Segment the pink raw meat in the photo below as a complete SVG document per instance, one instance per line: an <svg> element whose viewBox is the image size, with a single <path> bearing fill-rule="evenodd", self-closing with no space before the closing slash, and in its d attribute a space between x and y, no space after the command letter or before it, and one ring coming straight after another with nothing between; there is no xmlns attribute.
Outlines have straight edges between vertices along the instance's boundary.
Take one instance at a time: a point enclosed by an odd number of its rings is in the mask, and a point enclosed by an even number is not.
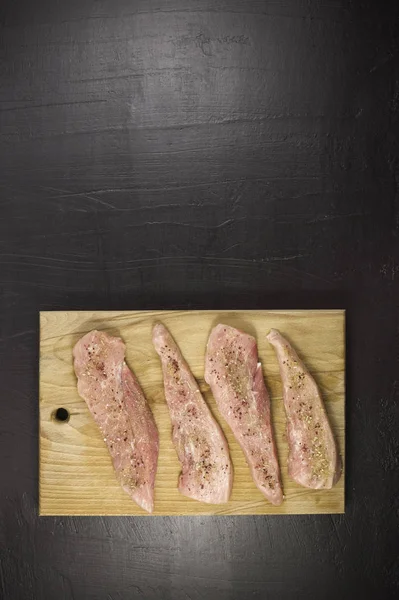
<svg viewBox="0 0 399 600"><path fill-rule="evenodd" d="M270 399L264 382L261 365L258 361L257 344L254 338L230 326L219 324L212 331L208 341L205 368L205 379L211 388L220 412L232 430L245 455L255 483L264 496L273 504L280 505L283 499L278 461L270 414Z"/></svg>
<svg viewBox="0 0 399 600"><path fill-rule="evenodd" d="M177 345L166 327L161 324L155 324L153 331L153 340L154 346L161 359L164 381L165 395L172 422L172 437L182 468L178 486L180 492L184 495L203 502L217 504L227 502L231 493L233 473L227 442L221 429L215 420L201 394L199 387Z"/></svg>
<svg viewBox="0 0 399 600"><path fill-rule="evenodd" d="M85 401L102 434L112 459L115 474L122 487L140 507L149 512L154 510L154 489L159 447L158 431L150 408L136 378L125 363L125 345L120 338L111 336L105 333L94 330L87 334L78 341L73 350L74 366L78 381L78 392Z"/></svg>
<svg viewBox="0 0 399 600"><path fill-rule="evenodd" d="M272 329L266 338L274 346L277 354L283 386L283 394L285 410L287 418L287 435L289 448L288 471L293 480L305 487L316 489L329 489L339 480L342 465L327 414L318 388L313 378L288 341L276 330Z"/></svg>

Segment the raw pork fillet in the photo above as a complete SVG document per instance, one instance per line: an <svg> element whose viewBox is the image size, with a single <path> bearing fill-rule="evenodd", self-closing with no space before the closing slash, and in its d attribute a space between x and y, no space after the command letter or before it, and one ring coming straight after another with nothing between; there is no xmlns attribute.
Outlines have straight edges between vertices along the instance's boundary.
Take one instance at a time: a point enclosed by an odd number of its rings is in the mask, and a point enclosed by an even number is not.
<svg viewBox="0 0 399 600"><path fill-rule="evenodd" d="M161 359L166 400L170 413L173 428L172 437L182 469L178 487L180 492L184 495L200 501L217 504L227 502L231 494L233 471L227 442L222 431L212 415L188 366L170 333L163 324L155 324L153 331L153 340L154 346Z"/></svg>
<svg viewBox="0 0 399 600"><path fill-rule="evenodd" d="M74 366L78 381L78 392L86 402L90 411L102 434L111 456L116 476L120 484L136 503L148 512L152 512L154 504L154 487L159 447L158 431L150 408L136 378L125 363L125 345L121 339L98 331L92 331L79 340L73 350Z"/></svg>
<svg viewBox="0 0 399 600"><path fill-rule="evenodd" d="M221 413L231 428L245 455L255 483L264 496L273 504L280 505L283 500L283 496L280 479L280 473L270 414L270 401L263 377L261 365L258 361L257 344L254 338L232 327L220 324L212 330L207 346L205 373L205 379L211 388Z"/></svg>
<svg viewBox="0 0 399 600"><path fill-rule="evenodd" d="M314 380L294 350L284 337L277 330L272 329L267 337L268 341L274 346L277 354L283 386L283 394L285 410L287 418L287 435L289 448L288 471L293 480L305 487L316 489L330 489L339 479L341 472L341 462L331 428L319 390Z"/></svg>

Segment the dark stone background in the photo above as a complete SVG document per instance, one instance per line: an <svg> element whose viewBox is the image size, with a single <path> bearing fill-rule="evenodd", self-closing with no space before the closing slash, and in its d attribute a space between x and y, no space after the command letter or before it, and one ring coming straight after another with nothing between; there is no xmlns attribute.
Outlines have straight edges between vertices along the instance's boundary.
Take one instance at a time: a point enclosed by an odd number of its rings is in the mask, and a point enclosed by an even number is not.
<svg viewBox="0 0 399 600"><path fill-rule="evenodd" d="M0 597L9 600L52 599L289 600L336 598L394 598L399 596L398 524L399 388L398 358L399 206L398 118L399 112L399 3L394 1L294 0L3 0L0 7L0 474ZM154 308L294 308L347 307L347 506L345 516L182 518L38 518L38 315L39 309Z"/></svg>

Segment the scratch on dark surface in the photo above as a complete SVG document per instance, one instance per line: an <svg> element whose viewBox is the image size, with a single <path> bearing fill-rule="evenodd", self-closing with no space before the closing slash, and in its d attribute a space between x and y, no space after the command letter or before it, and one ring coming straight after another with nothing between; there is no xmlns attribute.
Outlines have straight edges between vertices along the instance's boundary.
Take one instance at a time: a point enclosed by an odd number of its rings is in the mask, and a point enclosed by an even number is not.
<svg viewBox="0 0 399 600"><path fill-rule="evenodd" d="M58 196L50 197L51 198L56 198L60 197L61 198L65 196L74 195L76 194L75 193L69 190L67 190L63 188L58 188L51 186L45 185L47 186L39 185L38 188L44 190L48 190L52 191L61 192L62 194ZM81 195L79 193L75 195Z"/></svg>
<svg viewBox="0 0 399 600"><path fill-rule="evenodd" d="M198 575L191 573L174 572L170 572L170 575L184 579L204 581L210 581L231 583L232 584L236 583L245 584L250 584L254 582L252 580L245 577L233 577L229 578L225 577L218 577L202 575ZM261 579L257 579L257 584L265 584L270 583L270 579ZM153 574L153 571L150 572Z"/></svg>
<svg viewBox="0 0 399 600"><path fill-rule="evenodd" d="M272 529L270 525L270 521L268 517L266 515L265 522L266 528L267 528L269 543L271 551L273 551L274 547L273 537L272 533ZM256 521L256 516L255 519Z"/></svg>
<svg viewBox="0 0 399 600"><path fill-rule="evenodd" d="M225 263L232 268L236 268L261 267L271 263L283 261L289 261L297 258L299 256L295 255L292 257L271 257L263 259L241 259L230 257L206 256L200 257L200 260L206 262L211 266L218 265ZM181 264L187 264L191 260L195 261L196 257L189 256L187 257L182 257L170 256L168 257L159 257L152 259L133 259L125 261L120 261L113 263L112 270L127 270L134 264L144 264L150 266L156 266L159 261L175 262ZM119 262L123 262L124 265L131 265L128 267L125 266L121 267L114 266ZM300 274L303 271L297 270Z"/></svg>
<svg viewBox="0 0 399 600"><path fill-rule="evenodd" d="M218 537L221 543L221 553L223 560L228 560L229 556L228 549L227 547L229 543L229 540L226 540L227 536L227 531L217 520L216 525L216 527L218 531Z"/></svg>
<svg viewBox="0 0 399 600"><path fill-rule="evenodd" d="M73 19L61 20L62 24L93 20L118 20L129 17L133 17L149 15L153 16L159 14L178 14L182 13L197 14L212 14L214 13L224 15L237 15L253 17L264 17L268 19L273 18L295 20L304 20L308 19L307 13L301 14L287 14L275 12L259 11L236 10L225 8L221 9L208 7L202 9L188 8L172 8L168 9L160 8L156 8L150 11L143 10L139 10L135 12L127 12L117 16L109 15L90 15ZM334 19L331 17L326 18L319 16L312 16L312 21L325 21L342 25L342 20Z"/></svg>
<svg viewBox="0 0 399 600"><path fill-rule="evenodd" d="M79 261L68 261L62 260L57 264L57 259L38 257L44 262L38 262L34 263L30 262L20 264L18 261L3 261L2 264L17 265L30 268L34 267L42 269L55 269L66 272L77 271L84 273L104 273L104 269L114 272L124 272L129 271L137 265L144 269L156 268L162 262L167 261L171 267L173 265L178 266L190 264L190 261L196 261L199 257L178 257L174 256L166 257L158 257L148 259L142 258L123 261L105 262L97 266L94 261L90 267L85 265L83 269L78 269ZM210 266L220 267L224 263L231 268L236 269L246 269L251 266L259 268L263 266L296 260L299 255L295 255L288 257L270 257L259 260L255 259L238 259L227 257L208 256L200 258ZM14 283L21 285L35 286L36 285L44 288L61 289L66 289L61 285L57 286L47 282L30 282L27 280L20 279L16 280L7 280L2 283L10 285ZM332 285L332 282L315 274L295 268L290 265L289 270L284 270L285 276L289 276L291 271L302 277L306 276ZM46 260L52 260L55 264L46 264ZM66 266L65 262L70 263L71 266ZM117 266L121 262L124 266Z"/></svg>
<svg viewBox="0 0 399 600"><path fill-rule="evenodd" d="M207 230L218 229L222 228L235 222L242 221L247 219L247 217L241 217L239 218L235 218L227 219L215 225L203 225L196 223L189 222L171 221L172 222L164 221L148 221L141 225L136 226L151 225L170 225L186 227L190 227ZM129 227L132 225L130 223ZM134 227L137 225L133 225Z"/></svg>
<svg viewBox="0 0 399 600"><path fill-rule="evenodd" d="M112 534L108 526L106 518L104 516L100 516L100 522L106 533L106 536L111 539L112 538L113 538Z"/></svg>
<svg viewBox="0 0 399 600"><path fill-rule="evenodd" d="M348 535L349 539L351 538L352 534L352 520L348 518L344 518L344 522Z"/></svg>
<svg viewBox="0 0 399 600"><path fill-rule="evenodd" d="M0 253L0 258L18 258L31 259L38 260L51 261L59 263L78 264L94 264L94 261L87 261L79 259L64 259L37 255L39 256L14 253ZM6 265L6 262L2 263ZM27 264L32 264L31 262Z"/></svg>
<svg viewBox="0 0 399 600"><path fill-rule="evenodd" d="M330 520L331 524L339 545L341 546L341 541L339 533L339 529L337 524L336 521L336 516L334 515L329 515Z"/></svg>
<svg viewBox="0 0 399 600"><path fill-rule="evenodd" d="M113 205L101 200L90 194L90 192L77 192L75 193L69 190L62 189L46 186L40 186L40 188L47 190L52 190L62 192L62 193L56 196L51 196L47 198L47 200L54 199L74 198L78 198L82 197L87 199L93 202L103 205L108 208L115 209L117 208Z"/></svg>
<svg viewBox="0 0 399 600"><path fill-rule="evenodd" d="M103 188L90 190L84 193L90 194L117 193L136 192L138 191L143 192L166 191L176 191L182 189L193 189L205 187L212 185L218 185L216 186L252 181L241 177L240 179L222 180L213 182L211 181L195 184L190 184L178 186L166 186L151 188L146 187L144 188L131 187L117 188ZM270 178L263 178L258 180L268 181Z"/></svg>
<svg viewBox="0 0 399 600"><path fill-rule="evenodd" d="M299 546L305 551L306 549L306 545L304 540L300 533L300 526L297 518L290 516L289 518L292 526L291 529L297 541Z"/></svg>
<svg viewBox="0 0 399 600"><path fill-rule="evenodd" d="M52 284L45 282L31 281L20 279L14 280L6 280L2 282L5 285L14 285L18 287L21 286L26 286L32 288L40 288L52 290L65 292L68 288L68 287L65 283L57 285Z"/></svg>
<svg viewBox="0 0 399 600"><path fill-rule="evenodd" d="M151 211L173 209L182 210L182 204L170 202L161 204L121 207L99 199L93 194L106 193L107 190L99 190L95 192L75 192L65 193L45 198L45 201L52 200L60 200L78 198L85 198L96 204L103 206L117 212L126 213L139 213L143 211ZM242 220L246 219L254 221L264 220L271 221L281 224L290 224L296 220L306 219L308 215L304 214L293 213L284 215L285 219L269 216L271 215L248 215L236 218ZM319 217L307 222L308 224L340 218L358 216L369 216L364 213L352 213L345 215L327 215ZM215 209L217 203L211 202L207 202L199 203L189 202L183 207L201 210L209 207ZM68 211L90 212L91 207L83 208L80 205L79 208L68 205ZM229 212L234 213L239 205L239 198L238 196ZM303 194L302 196L297 196L297 198L307 195ZM56 188L46 188L50 190ZM127 188L126 192L131 192ZM110 194L114 192L108 190ZM320 195L318 194L308 194L311 195ZM139 190L142 192L147 190Z"/></svg>
<svg viewBox="0 0 399 600"><path fill-rule="evenodd" d="M146 70L141 73L134 73L123 75L107 76L91 78L69 79L69 83L94 83L108 81L121 80L140 79L144 77L147 72ZM171 67L168 69L159 69L159 71L167 70L172 71L180 69Z"/></svg>
<svg viewBox="0 0 399 600"><path fill-rule="evenodd" d="M369 214L365 214L364 212L355 212L351 213L343 214L322 215L306 222L310 223L308 224L338 219L343 218L348 218L360 216L361 217L369 216L370 212Z"/></svg>
<svg viewBox="0 0 399 600"><path fill-rule="evenodd" d="M333 285L333 281L327 279L318 275L316 275L307 271L297 269L293 267L291 267L291 269L299 274L308 276L308 277L321 281L330 285Z"/></svg>
<svg viewBox="0 0 399 600"><path fill-rule="evenodd" d="M238 266L242 265L244 267L259 265L260 266L264 263L274 261L289 260L297 258L298 254L291 257L270 257L263 259L250 259L230 257L221 257L208 255L199 257L191 256L180 257L174 256L164 256L155 258L141 259L132 259L125 261L117 261L113 264L118 264L118 262L122 262L123 264L144 263L152 263L160 261L171 261L182 262L195 261L199 258L201 261L214 262L215 260L221 263L225 263L234 266Z"/></svg>
<svg viewBox="0 0 399 600"><path fill-rule="evenodd" d="M15 512L15 517L18 525L21 529L24 525L24 519L22 511L18 508L17 508Z"/></svg>
<svg viewBox="0 0 399 600"><path fill-rule="evenodd" d="M254 124L267 123L270 121L287 121L291 120L310 121L323 121L327 119L326 115L322 113L310 115L302 112L294 113L291 112L269 113L262 111L262 113L254 113L251 117L246 113L241 116L221 116L219 117L213 116L207 121L198 120L193 122L168 125L160 125L159 123L152 125L144 124L118 128L114 127L110 128L95 129L95 133L110 131L114 132L119 129L139 130L141 131L145 130L150 131L157 130L162 131L191 129L196 127L201 128L206 127L208 130L210 125L220 126L239 124ZM342 121L353 119L353 114L340 117ZM288 180L296 179L294 177L285 176L284 178ZM75 133L71 131L71 136ZM61 135L70 133L66 132Z"/></svg>
<svg viewBox="0 0 399 600"><path fill-rule="evenodd" d="M63 585L65 590L68 590L70 596L72 600L75 600L75 595L71 579L63 573L60 573L61 577L62 577ZM55 569L53 569L57 572L59 570Z"/></svg>
<svg viewBox="0 0 399 600"><path fill-rule="evenodd" d="M68 518L68 523L70 527L70 529L75 535L79 533L79 527L78 529L77 519L74 517L72 516Z"/></svg>
<svg viewBox="0 0 399 600"><path fill-rule="evenodd" d="M391 51L388 55L381 59L370 69L370 73L372 73L379 69L389 62L395 58L397 54L392 52Z"/></svg>
<svg viewBox="0 0 399 600"><path fill-rule="evenodd" d="M84 193L80 193L80 194L73 195L72 197L76 196L79 197L83 197L99 205L101 205L114 210L117 210L117 207L100 199L90 195Z"/></svg>
<svg viewBox="0 0 399 600"><path fill-rule="evenodd" d="M117 593L119 597L123 596L121 595L130 590L135 591L141 596L145 596L145 595L142 588L136 584L132 584L119 589ZM153 588L147 585L146 588L148 592L149 589L153 590ZM125 594L123 597L126 597Z"/></svg>
<svg viewBox="0 0 399 600"><path fill-rule="evenodd" d="M95 134L123 132L132 131L180 131L188 129L203 128L209 129L209 125L228 125L246 123L252 124L263 123L270 121L307 120L311 121L324 120L328 118L322 114L315 115L297 114L264 114L251 117L246 116L237 118L223 117L218 118L213 117L206 121L197 121L190 123L182 123L170 125L160 125L159 123L152 125L130 125L103 127L93 127L89 129L69 130L65 130L56 133L46 132L46 134L37 135L29 134L29 140L42 139L49 139L82 136L91 136ZM307 179L316 179L316 177L295 176L293 177L286 176L284 177L272 177L267 179L271 181L284 179L288 181ZM6 134L8 138L20 138L20 131ZM347 120L352 118L352 114L346 117L342 117L342 120ZM163 188L155 188L157 190Z"/></svg>
<svg viewBox="0 0 399 600"><path fill-rule="evenodd" d="M259 551L261 551L262 547L262 542L261 537L259 531L257 520L258 521L256 514L252 518L254 525L258 546Z"/></svg>
<svg viewBox="0 0 399 600"><path fill-rule="evenodd" d="M296 255L287 256L277 257L272 257L264 259L259 259L262 261L266 260L267 261L287 261L294 260L299 258L303 258L309 256L309 254L298 254Z"/></svg>
<svg viewBox="0 0 399 600"><path fill-rule="evenodd" d="M27 330L22 332L21 332L8 336L4 336L0 337L0 341L5 342L7 342L13 339L14 339L25 336L26 335L33 335L37 333L36 330Z"/></svg>
<svg viewBox="0 0 399 600"><path fill-rule="evenodd" d="M66 198L83 197L92 200L109 208L118 212L139 212L147 210L152 211L163 209L181 209L182 207L181 203L170 203L147 205L124 207L120 207L101 200L93 196L89 196L85 193L73 193L57 196L50 196L45 200L62 199ZM184 205L185 207L201 209L209 207L215 208L215 203L190 203L190 202ZM71 207L69 210L73 210Z"/></svg>
<svg viewBox="0 0 399 600"><path fill-rule="evenodd" d="M86 193L75 193L77 194L72 194L48 198L48 199L52 199L75 198L85 198L96 204L98 204L114 210L125 210L123 209L119 209L115 206L100 199L93 196L89 195ZM67 210L71 210L69 206ZM82 211L80 210L80 212L84 212ZM130 209L125 209L128 210Z"/></svg>
<svg viewBox="0 0 399 600"><path fill-rule="evenodd" d="M235 248L242 246L242 244L240 243L236 243L232 245L222 250L221 249L221 253L224 253L229 251Z"/></svg>
<svg viewBox="0 0 399 600"><path fill-rule="evenodd" d="M183 227L204 230L216 230L238 222L248 220L248 217L239 217L235 218L227 219L217 224L213 225L204 225L193 222L173 221L147 221L140 223L131 223L124 225L123 230L139 229L147 226L151 227L156 226ZM95 233L99 239L104 233L108 233L109 229L104 229L99 226L94 229L87 229L85 233ZM9 254L3 253L0 257L17 257L21 255L10 253ZM52 259L59 262L74 262L66 259ZM40 260L47 260L51 257L34 257ZM73 261L77 263L82 261Z"/></svg>
<svg viewBox="0 0 399 600"><path fill-rule="evenodd" d="M227 185L241 183L251 183L272 180L269 178L259 178L255 180L251 179L230 179L218 181L210 181L203 183L191 184L179 186L165 186L154 188L129 187L121 188L112 188L96 189L83 192L69 193L50 197L47 199L57 199L79 197L86 197L89 199L97 200L96 194L109 194L137 192L142 193L164 191L176 191L188 189L199 189L205 187ZM117 208L113 205L109 205L110 208ZM175 203L171 203L172 207Z"/></svg>
<svg viewBox="0 0 399 600"><path fill-rule="evenodd" d="M61 106L65 106L87 104L94 104L103 103L107 100L81 100L83 101L64 102L56 103L34 104L27 105L23 106L13 107L2 109L0 109L0 113L14 111L23 110L27 110L39 108L48 108Z"/></svg>

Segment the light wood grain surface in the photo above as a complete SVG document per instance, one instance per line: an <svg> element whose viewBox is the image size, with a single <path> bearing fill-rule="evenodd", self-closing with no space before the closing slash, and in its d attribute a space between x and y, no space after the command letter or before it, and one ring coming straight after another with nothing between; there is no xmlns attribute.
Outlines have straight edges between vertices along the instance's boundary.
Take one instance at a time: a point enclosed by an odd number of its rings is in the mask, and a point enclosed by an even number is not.
<svg viewBox="0 0 399 600"><path fill-rule="evenodd" d="M155 515L344 513L344 474L333 490L323 491L306 490L289 479L287 472L286 422L282 401L282 389L275 353L265 338L271 327L279 329L293 344L320 386L341 454L344 460L345 426L345 311L326 311L268 311L70 312L41 312L40 317L40 515L143 515L147 513L138 507L120 487L115 478L108 451L84 401L78 395L72 361L72 347L81 336L92 329L98 329L122 337L127 346L126 361L138 378L153 411L160 435L160 450L155 495ZM272 414L286 500L280 507L271 506L255 487L242 452L218 411L208 385L204 381L204 356L207 339L212 327L219 322L228 323L256 336L266 382L272 401ZM151 326L158 320L169 328L199 383L205 398L227 437L234 466L234 484L230 502L223 505L209 505L191 500L178 493L177 484L180 467L171 439L171 424L164 396L160 363L151 342ZM53 415L59 406L67 409L71 415L68 422L57 421Z"/></svg>

